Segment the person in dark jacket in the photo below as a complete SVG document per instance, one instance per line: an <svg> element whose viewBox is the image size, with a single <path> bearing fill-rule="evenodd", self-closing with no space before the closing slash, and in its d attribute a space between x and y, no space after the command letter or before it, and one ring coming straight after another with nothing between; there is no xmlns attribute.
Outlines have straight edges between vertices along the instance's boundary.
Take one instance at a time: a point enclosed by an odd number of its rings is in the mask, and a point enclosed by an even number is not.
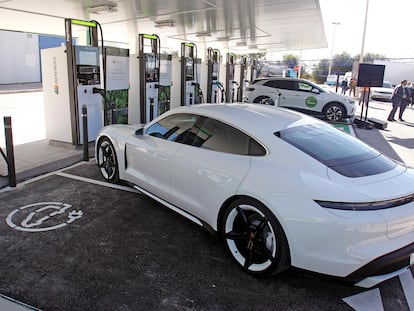
<svg viewBox="0 0 414 311"><path fill-rule="evenodd" d="M407 88L406 89L407 84L407 80L403 80L400 84L395 87L394 90L392 97L392 104L393 106L387 119L389 121L396 121L395 118L395 114L398 108L400 109L399 112L399 117L400 121L404 121L402 118L402 113L403 113L408 101L408 98L409 94Z"/></svg>
<svg viewBox="0 0 414 311"><path fill-rule="evenodd" d="M341 94L345 94L348 88L348 81L346 77L342 82L341 85L342 89Z"/></svg>

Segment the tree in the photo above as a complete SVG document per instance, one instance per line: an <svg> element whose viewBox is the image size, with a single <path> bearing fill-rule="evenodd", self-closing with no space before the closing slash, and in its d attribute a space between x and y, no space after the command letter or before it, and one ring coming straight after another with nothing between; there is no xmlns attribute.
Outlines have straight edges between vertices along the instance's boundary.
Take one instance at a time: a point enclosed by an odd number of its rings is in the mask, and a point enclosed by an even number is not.
<svg viewBox="0 0 414 311"><path fill-rule="evenodd" d="M315 67L315 68L313 71L313 80L317 83L321 84L325 82L328 74L329 64L329 60L327 59L323 59L319 61L319 62Z"/></svg>
<svg viewBox="0 0 414 311"><path fill-rule="evenodd" d="M332 62L331 73L334 74L344 74L347 72L352 71L353 64L355 59L348 53L346 52L342 52L342 54L337 54L333 57Z"/></svg>
<svg viewBox="0 0 414 311"><path fill-rule="evenodd" d="M283 57L282 64L288 67L289 68L294 68L298 63L298 56L291 54L284 54Z"/></svg>
<svg viewBox="0 0 414 311"><path fill-rule="evenodd" d="M388 60L388 58L381 54L375 53L366 53L364 56L363 62L366 63L373 63L375 59L376 60ZM359 60L359 58L360 54L359 54L355 56L356 61L357 60Z"/></svg>

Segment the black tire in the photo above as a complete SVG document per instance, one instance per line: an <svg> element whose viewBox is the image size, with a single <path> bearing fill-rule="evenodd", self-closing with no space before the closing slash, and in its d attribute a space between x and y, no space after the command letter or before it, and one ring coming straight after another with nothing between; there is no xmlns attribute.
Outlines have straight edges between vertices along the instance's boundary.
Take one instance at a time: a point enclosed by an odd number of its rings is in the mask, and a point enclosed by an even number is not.
<svg viewBox="0 0 414 311"><path fill-rule="evenodd" d="M266 96L260 96L254 99L253 103L257 103L261 104L270 105L274 106L275 105L273 100L270 97Z"/></svg>
<svg viewBox="0 0 414 311"><path fill-rule="evenodd" d="M115 150L109 138L105 137L100 140L98 146L97 154L97 158L98 166L100 170L101 174L104 178L106 180L113 183L117 183L119 180L119 171L117 159Z"/></svg>
<svg viewBox="0 0 414 311"><path fill-rule="evenodd" d="M250 198L240 198L232 202L224 212L221 230L225 244L232 257L243 270L251 274L258 276L269 276L284 271L290 267L290 258L288 242L280 224L274 215L262 203Z"/></svg>
<svg viewBox="0 0 414 311"><path fill-rule="evenodd" d="M328 103L323 109L323 113L326 119L330 121L338 121L344 118L345 116L345 110L342 104L338 103Z"/></svg>

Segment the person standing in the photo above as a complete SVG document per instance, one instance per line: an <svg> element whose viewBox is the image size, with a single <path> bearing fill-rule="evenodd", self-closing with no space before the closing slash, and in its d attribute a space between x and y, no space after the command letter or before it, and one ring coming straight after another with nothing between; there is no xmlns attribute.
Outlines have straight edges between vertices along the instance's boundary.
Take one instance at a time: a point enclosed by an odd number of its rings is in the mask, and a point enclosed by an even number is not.
<svg viewBox="0 0 414 311"><path fill-rule="evenodd" d="M410 87L411 94L411 98L409 104L411 104L411 108L413 108L414 102L414 82L411 82L411 89Z"/></svg>
<svg viewBox="0 0 414 311"><path fill-rule="evenodd" d="M408 95L408 90L406 90L407 80L403 80L400 84L395 87L393 93L391 100L392 98L392 109L387 119L389 121L396 121L395 118L395 114L398 108L400 108L399 116L401 121L402 114L401 109L401 104L403 99L405 104L406 103Z"/></svg>
<svg viewBox="0 0 414 311"><path fill-rule="evenodd" d="M357 81L355 79L351 78L349 86L349 95L350 97L352 92L353 93L353 97L357 96L356 95L356 89Z"/></svg>
<svg viewBox="0 0 414 311"><path fill-rule="evenodd" d="M341 94L345 94L347 89L348 89L348 82L347 78L344 78L344 79L341 84L342 89Z"/></svg>
<svg viewBox="0 0 414 311"><path fill-rule="evenodd" d="M406 85L405 89L404 87L406 97L401 99L399 111L399 121L405 121L402 117L404 112L406 108L409 104L411 100L412 95L411 88Z"/></svg>

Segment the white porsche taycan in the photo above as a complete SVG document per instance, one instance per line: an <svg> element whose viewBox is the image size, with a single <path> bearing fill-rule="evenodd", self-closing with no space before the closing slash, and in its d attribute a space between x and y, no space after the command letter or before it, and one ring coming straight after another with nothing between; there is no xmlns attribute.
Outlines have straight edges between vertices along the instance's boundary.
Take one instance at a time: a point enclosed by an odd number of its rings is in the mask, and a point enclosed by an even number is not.
<svg viewBox="0 0 414 311"><path fill-rule="evenodd" d="M146 125L114 125L103 128L96 139L96 159L103 176L110 182L126 181L134 185L140 191L198 224L219 234L237 264L247 272L257 275L271 275L287 269L292 266L324 274L346 278L363 287L368 287L406 271L414 260L414 170L393 161L355 138L319 120L285 109L257 104L205 104L178 108L167 112Z"/></svg>

